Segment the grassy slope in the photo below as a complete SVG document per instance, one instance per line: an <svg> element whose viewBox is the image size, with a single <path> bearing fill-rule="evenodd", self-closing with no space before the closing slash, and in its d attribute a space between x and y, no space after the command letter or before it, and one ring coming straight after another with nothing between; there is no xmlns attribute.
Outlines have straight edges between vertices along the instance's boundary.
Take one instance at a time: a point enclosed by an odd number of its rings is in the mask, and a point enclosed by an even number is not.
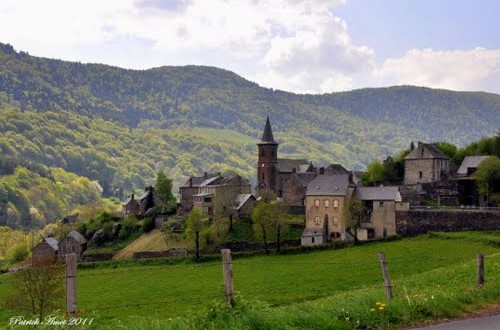
<svg viewBox="0 0 500 330"><path fill-rule="evenodd" d="M115 254L113 259L130 259L134 252L151 251L162 251L167 250L167 246L164 239L163 234L159 229L154 229L152 232L146 233L142 235L130 244Z"/></svg>
<svg viewBox="0 0 500 330"><path fill-rule="evenodd" d="M424 276L433 276L454 267L465 267L465 261L472 261L479 250L488 255L500 253L500 249L484 243L473 234L467 238L448 239L441 237L427 236L386 243L377 243L341 250L329 250L311 253L292 255L260 256L235 260L233 266L235 288L243 297L265 301L273 305L284 305L306 300L314 300L338 294L343 294L373 288L381 295L379 299L383 299L383 291L379 265L377 261L377 253L382 250L386 252L392 279L397 283L411 282ZM113 269L78 270L79 307L87 312L96 310L101 322L115 318L123 319L127 316L157 317L161 319L181 315L188 315L192 311L199 310L215 299L219 300L223 298L221 268L218 262L209 263L135 267L131 264ZM421 289L432 292L436 284L446 285L447 278L422 284ZM473 282L474 272L472 268L471 273L457 280L464 286ZM8 288L8 284L0 284L0 301ZM13 312L0 311L0 321L7 319ZM492 276L491 264L486 269L486 279ZM408 291L421 288L407 283ZM1 275L0 281L8 280L9 275ZM400 294L404 286L397 285ZM434 287L426 287L431 282Z"/></svg>

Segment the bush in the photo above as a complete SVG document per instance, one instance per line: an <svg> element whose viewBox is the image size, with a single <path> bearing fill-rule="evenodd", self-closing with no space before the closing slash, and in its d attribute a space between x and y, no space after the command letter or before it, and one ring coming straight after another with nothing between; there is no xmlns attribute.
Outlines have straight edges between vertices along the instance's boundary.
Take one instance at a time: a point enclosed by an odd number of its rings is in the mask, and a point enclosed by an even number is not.
<svg viewBox="0 0 500 330"><path fill-rule="evenodd" d="M153 218L145 218L143 222L142 228L143 232L147 233L148 232L152 231L155 227L155 222Z"/></svg>
<svg viewBox="0 0 500 330"><path fill-rule="evenodd" d="M137 219L134 217L129 217L125 219L124 220L122 226L119 232L118 238L121 240L125 240L131 236L132 234L136 232L138 228Z"/></svg>
<svg viewBox="0 0 500 330"><path fill-rule="evenodd" d="M29 251L27 246L23 243L19 243L12 247L10 251L9 258L12 262L19 262L24 260L29 255Z"/></svg>

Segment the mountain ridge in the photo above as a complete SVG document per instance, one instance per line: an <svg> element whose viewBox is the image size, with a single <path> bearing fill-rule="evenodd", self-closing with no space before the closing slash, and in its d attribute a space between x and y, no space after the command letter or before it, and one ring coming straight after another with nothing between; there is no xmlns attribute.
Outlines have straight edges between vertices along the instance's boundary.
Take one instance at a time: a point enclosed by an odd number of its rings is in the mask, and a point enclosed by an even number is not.
<svg viewBox="0 0 500 330"><path fill-rule="evenodd" d="M179 185L187 176L218 168L237 170L247 175L253 182L255 174L256 147L244 139L235 144L223 135L232 131L256 139L260 138L266 116L270 115L275 136L280 143L280 153L284 156L307 157L319 165L337 162L354 169L363 169L372 159L382 157L407 147L411 141L447 141L460 145L495 134L500 126L500 95L486 92L460 92L410 86L371 88L317 95L299 94L262 87L228 70L202 66L165 66L144 70L125 69L102 64L87 64L35 57L23 52L16 52L12 46L0 43L0 108L4 123L0 125L0 146L6 155L15 156L15 150L21 156L51 166L61 167L92 179L109 182L109 193L120 188L126 191L141 189L143 184L150 183L159 170L165 170ZM218 129L201 136L193 133L195 129L204 127Z"/></svg>

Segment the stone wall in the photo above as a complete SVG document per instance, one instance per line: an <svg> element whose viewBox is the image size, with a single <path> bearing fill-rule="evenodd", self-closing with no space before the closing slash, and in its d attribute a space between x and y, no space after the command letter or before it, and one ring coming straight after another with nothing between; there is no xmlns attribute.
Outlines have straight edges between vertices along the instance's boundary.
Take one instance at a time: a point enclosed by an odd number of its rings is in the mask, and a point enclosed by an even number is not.
<svg viewBox="0 0 500 330"><path fill-rule="evenodd" d="M396 211L396 234L403 236L413 236L426 233L429 231L455 231L478 230L485 230L500 229L500 211L464 210L440 210L431 209L427 210Z"/></svg>

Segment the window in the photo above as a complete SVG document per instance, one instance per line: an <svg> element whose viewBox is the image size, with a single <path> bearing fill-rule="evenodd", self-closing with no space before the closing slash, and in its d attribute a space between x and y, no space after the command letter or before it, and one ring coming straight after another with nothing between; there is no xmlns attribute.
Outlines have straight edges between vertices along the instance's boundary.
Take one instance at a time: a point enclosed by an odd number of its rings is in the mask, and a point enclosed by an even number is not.
<svg viewBox="0 0 500 330"><path fill-rule="evenodd" d="M314 243L315 242L314 237L311 237L311 243Z"/></svg>
<svg viewBox="0 0 500 330"><path fill-rule="evenodd" d="M423 174L421 170L419 173L419 178L422 179L423 178Z"/></svg>
<svg viewBox="0 0 500 330"><path fill-rule="evenodd" d="M384 207L384 202L382 201L380 201L379 205L380 207Z"/></svg>
<svg viewBox="0 0 500 330"><path fill-rule="evenodd" d="M315 226L316 225L320 225L320 219L317 215L314 219Z"/></svg>
<svg viewBox="0 0 500 330"><path fill-rule="evenodd" d="M265 175L263 172L261 176L262 177L262 181L264 181L265 177Z"/></svg>
<svg viewBox="0 0 500 330"><path fill-rule="evenodd" d="M338 207L338 200L333 200L333 207L336 208Z"/></svg>
<svg viewBox="0 0 500 330"><path fill-rule="evenodd" d="M324 205L325 207L329 207L330 205L330 201L328 200L324 200Z"/></svg>
<svg viewBox="0 0 500 330"><path fill-rule="evenodd" d="M265 153L263 149L261 152L261 157L265 157Z"/></svg>
<svg viewBox="0 0 500 330"><path fill-rule="evenodd" d="M317 207L319 207L320 203L319 199L315 199L317 200L314 200L314 205Z"/></svg>

